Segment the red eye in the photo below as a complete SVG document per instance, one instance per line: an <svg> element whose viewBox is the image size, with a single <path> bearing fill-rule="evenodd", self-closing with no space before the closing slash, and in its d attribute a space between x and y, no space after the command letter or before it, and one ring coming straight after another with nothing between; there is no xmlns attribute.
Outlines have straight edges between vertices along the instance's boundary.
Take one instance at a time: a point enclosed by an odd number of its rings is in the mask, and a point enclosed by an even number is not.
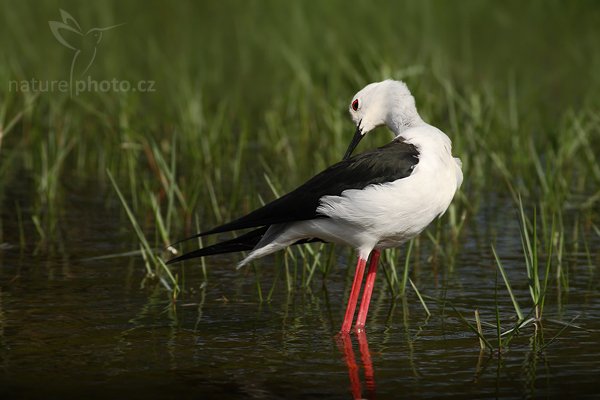
<svg viewBox="0 0 600 400"><path fill-rule="evenodd" d="M358 99L356 99L352 102L351 106L354 111L357 111L358 109L359 103Z"/></svg>

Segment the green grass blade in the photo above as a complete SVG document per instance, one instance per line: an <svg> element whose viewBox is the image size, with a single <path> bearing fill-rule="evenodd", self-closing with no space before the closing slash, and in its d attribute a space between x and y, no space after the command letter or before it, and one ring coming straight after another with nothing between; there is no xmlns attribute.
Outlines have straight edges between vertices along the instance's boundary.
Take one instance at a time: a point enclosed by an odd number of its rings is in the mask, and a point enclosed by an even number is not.
<svg viewBox="0 0 600 400"><path fill-rule="evenodd" d="M409 280L408 276L409 272L410 258L414 241L415 240L410 240L409 245L407 249L403 274L402 280L400 288L400 294L403 295L406 293L406 289L407 283Z"/></svg>
<svg viewBox="0 0 600 400"><path fill-rule="evenodd" d="M478 332L480 347L482 350L486 348L485 342L481 339L484 335L483 334L479 311L477 308L474 313L476 322L476 327Z"/></svg>
<svg viewBox="0 0 600 400"><path fill-rule="evenodd" d="M151 248L148 243L146 238L133 213L129 207L125 199L113 177L110 171L107 169L106 171L111 183L117 194L123 206L135 232L144 250L152 257L152 261L155 262L154 258L154 254Z"/></svg>
<svg viewBox="0 0 600 400"><path fill-rule="evenodd" d="M524 319L523 314L514 294L511 286L503 266L498 256L494 245L491 245L492 252L496 261L496 264L501 274L508 292L510 296L514 308L520 322Z"/></svg>
<svg viewBox="0 0 600 400"><path fill-rule="evenodd" d="M409 281L413 289L417 295L421 304L423 307L428 317L432 315L431 314L424 300L416 286L410 278L409 277Z"/></svg>

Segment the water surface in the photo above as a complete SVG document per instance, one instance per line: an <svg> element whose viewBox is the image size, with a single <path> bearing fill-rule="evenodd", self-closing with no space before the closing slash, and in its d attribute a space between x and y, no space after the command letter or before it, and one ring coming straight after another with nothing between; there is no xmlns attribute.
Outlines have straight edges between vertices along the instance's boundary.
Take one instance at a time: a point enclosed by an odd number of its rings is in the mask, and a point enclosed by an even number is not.
<svg viewBox="0 0 600 400"><path fill-rule="evenodd" d="M348 250L339 248L335 269L324 279L316 275L310 289L299 288L288 294L281 274L270 302L259 303L253 269L235 270L236 255L206 259L209 272L207 282L196 262L174 268L183 278L185 291L174 304L160 283L146 278L141 256L94 260L89 258L132 250L137 246L129 225L109 191L101 195L83 195L74 189L62 201L56 238L40 241L29 219L34 206L22 203L26 232L26 248L19 246L18 226L9 208L4 206L2 248L0 255L0 394L4 398L38 398L80 396L99 398L111 396L134 398L353 398L451 398L596 397L600 360L600 301L597 271L599 240L592 239L592 261L582 254L569 256L569 291L558 291L554 282L546 304L544 329L537 336L532 326L526 327L501 355L480 351L477 338L451 308L427 299L433 316L427 317L413 291L405 298L391 298L382 272L378 278L365 335L354 334L342 341L338 336L354 268L347 265ZM427 254L420 255L423 261L414 267L410 276L423 294L439 299L447 299L470 320L478 307L485 322L494 323L496 268L489 251L490 235L496 234L498 250L504 260L517 296L527 313L530 309L516 220L511 205L500 202L494 209L482 209L462 240L453 266L427 261ZM265 297L274 280L280 260L268 257L257 264ZM505 330L515 321L509 296L500 282L497 298ZM563 327L551 320L572 321L582 329L568 328L552 341ZM494 341L494 328L485 328L488 339ZM4 204L15 204L12 197Z"/></svg>

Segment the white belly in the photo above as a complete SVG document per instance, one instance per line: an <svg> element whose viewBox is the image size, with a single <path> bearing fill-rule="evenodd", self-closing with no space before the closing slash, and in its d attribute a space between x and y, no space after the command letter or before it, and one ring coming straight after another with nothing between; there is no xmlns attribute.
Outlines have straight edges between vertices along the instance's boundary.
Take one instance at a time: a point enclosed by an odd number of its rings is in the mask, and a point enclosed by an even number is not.
<svg viewBox="0 0 600 400"><path fill-rule="evenodd" d="M431 153L424 152L412 174L408 177L384 184L371 186L361 190L347 190L340 196L325 197L318 211L334 220L354 225L376 240L376 247L381 248L396 247L420 233L437 217L443 214L447 209L462 180L462 174L456 162L450 153Z"/></svg>

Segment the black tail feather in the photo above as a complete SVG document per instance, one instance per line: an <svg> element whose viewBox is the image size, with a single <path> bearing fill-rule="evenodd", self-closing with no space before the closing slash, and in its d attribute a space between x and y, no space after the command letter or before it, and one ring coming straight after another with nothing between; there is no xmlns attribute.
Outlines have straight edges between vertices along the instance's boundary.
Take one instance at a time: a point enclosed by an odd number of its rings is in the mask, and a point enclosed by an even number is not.
<svg viewBox="0 0 600 400"><path fill-rule="evenodd" d="M170 264L181 261L205 256L235 252L246 251L250 251L256 246L267 230L269 226L265 226L247 233L238 237L222 242L186 253L178 257L171 259L166 264Z"/></svg>
<svg viewBox="0 0 600 400"><path fill-rule="evenodd" d="M269 228L269 226L265 226L235 238L209 246L186 253L170 260L165 264L170 264L190 259L213 255L244 251L250 251L254 249ZM319 238L306 238L293 243L294 245L318 242L327 243Z"/></svg>

